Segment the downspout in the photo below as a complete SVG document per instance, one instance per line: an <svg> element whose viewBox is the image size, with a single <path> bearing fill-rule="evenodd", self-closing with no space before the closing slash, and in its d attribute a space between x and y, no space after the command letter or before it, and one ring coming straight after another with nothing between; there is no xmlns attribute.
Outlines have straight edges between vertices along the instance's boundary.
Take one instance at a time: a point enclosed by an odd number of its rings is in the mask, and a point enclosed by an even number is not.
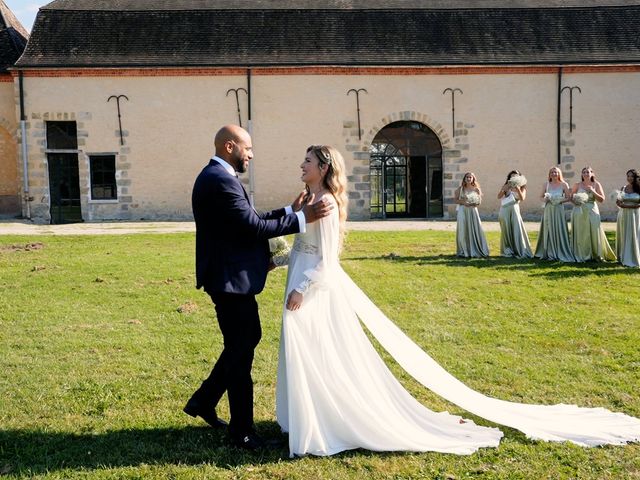
<svg viewBox="0 0 640 480"><path fill-rule="evenodd" d="M21 146L23 165L23 194L26 210L26 218L30 220L31 216L30 202L31 202L29 186L28 161L26 125L26 118L24 104L23 72L19 71L19 85L20 107L20 118L21 140Z"/></svg>
<svg viewBox="0 0 640 480"><path fill-rule="evenodd" d="M247 68L247 83L248 115L248 122L247 127L249 133L253 139L252 107L252 103L251 76L251 68ZM249 164L249 197L251 205L255 207L255 186L254 163L252 160Z"/></svg>
<svg viewBox="0 0 640 480"><path fill-rule="evenodd" d="M557 103L557 165L561 165L561 104L562 82L562 78L563 68L559 66L558 75Z"/></svg>

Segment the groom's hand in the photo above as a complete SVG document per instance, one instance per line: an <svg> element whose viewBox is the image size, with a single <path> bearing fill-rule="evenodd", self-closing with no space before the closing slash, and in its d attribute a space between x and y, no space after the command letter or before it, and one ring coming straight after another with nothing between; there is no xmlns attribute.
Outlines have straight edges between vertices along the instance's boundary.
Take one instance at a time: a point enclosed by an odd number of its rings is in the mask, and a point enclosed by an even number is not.
<svg viewBox="0 0 640 480"><path fill-rule="evenodd" d="M330 213L333 208L333 206L328 200L324 199L314 204L315 196L312 194L309 199L306 206L302 209L304 214L306 223L312 223L326 216Z"/></svg>

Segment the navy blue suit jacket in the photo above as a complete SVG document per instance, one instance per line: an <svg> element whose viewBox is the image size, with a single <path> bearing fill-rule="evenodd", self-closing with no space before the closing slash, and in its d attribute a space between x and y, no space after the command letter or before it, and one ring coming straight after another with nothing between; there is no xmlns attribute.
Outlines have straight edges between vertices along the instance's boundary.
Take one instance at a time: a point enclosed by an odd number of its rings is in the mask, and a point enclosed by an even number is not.
<svg viewBox="0 0 640 480"><path fill-rule="evenodd" d="M257 213L252 207L245 189L238 178L229 174L221 164L212 159L196 179L192 194L192 205L196 226L196 288L203 288L209 293L223 292L241 294L258 294L263 290L266 280L270 257L268 243L269 238L299 232L299 223L296 214L286 214L284 208L265 213Z"/></svg>

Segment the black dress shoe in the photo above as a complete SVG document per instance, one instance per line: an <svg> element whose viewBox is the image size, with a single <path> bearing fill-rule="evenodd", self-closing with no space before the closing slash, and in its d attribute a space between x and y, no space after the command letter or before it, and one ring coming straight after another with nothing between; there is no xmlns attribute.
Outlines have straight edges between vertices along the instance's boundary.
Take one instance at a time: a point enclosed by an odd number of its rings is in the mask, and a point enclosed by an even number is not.
<svg viewBox="0 0 640 480"><path fill-rule="evenodd" d="M203 408L201 404L191 398L187 403L183 409L185 413L195 418L199 416L207 423L212 427L218 429L226 428L228 425L228 423L218 418L216 413L214 409L208 410Z"/></svg>
<svg viewBox="0 0 640 480"><path fill-rule="evenodd" d="M267 447L267 445L263 439L254 433L250 433L246 435L239 437L231 436L231 441L236 447L248 450L256 450L263 449Z"/></svg>

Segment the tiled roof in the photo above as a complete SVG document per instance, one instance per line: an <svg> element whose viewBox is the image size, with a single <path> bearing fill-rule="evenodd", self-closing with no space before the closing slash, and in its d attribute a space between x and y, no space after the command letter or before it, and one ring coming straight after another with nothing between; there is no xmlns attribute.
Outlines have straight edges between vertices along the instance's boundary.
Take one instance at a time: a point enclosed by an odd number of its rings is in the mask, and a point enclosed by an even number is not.
<svg viewBox="0 0 640 480"><path fill-rule="evenodd" d="M21 67L80 67L322 65L463 65L613 63L640 63L640 1L626 0L511 0L163 0L58 0L40 9L26 51L17 64Z"/></svg>
<svg viewBox="0 0 640 480"><path fill-rule="evenodd" d="M4 1L0 0L0 73L6 73L8 68L12 66L22 53L29 37L28 33L6 5Z"/></svg>
<svg viewBox="0 0 640 480"><path fill-rule="evenodd" d="M303 9L329 10L334 9L343 10L358 9L362 10L381 9L393 10L400 9L474 9L497 8L562 8L574 6L627 6L634 3L633 0L56 0L42 8L65 10L127 10L131 11L148 10L233 10L244 9L273 10L286 9L290 10Z"/></svg>

